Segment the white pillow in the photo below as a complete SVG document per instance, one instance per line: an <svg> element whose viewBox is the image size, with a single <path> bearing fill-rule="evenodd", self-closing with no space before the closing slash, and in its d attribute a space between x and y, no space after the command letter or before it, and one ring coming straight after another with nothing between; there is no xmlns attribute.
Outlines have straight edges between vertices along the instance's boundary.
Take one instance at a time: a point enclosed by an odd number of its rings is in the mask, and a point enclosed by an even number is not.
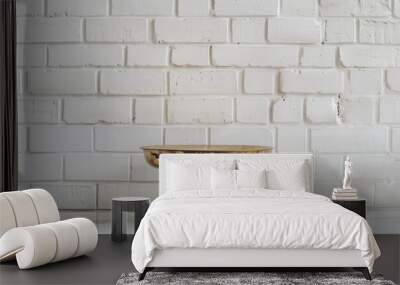
<svg viewBox="0 0 400 285"><path fill-rule="evenodd" d="M212 168L211 173L211 182L212 186L210 187L214 190L221 189L228 189L232 190L236 188L236 170L222 169L218 169Z"/></svg>
<svg viewBox="0 0 400 285"><path fill-rule="evenodd" d="M266 174L267 174L266 170L262 169L264 170L254 170L250 171L244 170L236 170L236 174L237 188L267 188L267 178Z"/></svg>
<svg viewBox="0 0 400 285"><path fill-rule="evenodd" d="M211 174L212 188L214 190L237 190L243 188L266 188L267 184L266 170L254 170L250 171L238 170L222 170L213 168L211 171L212 175Z"/></svg>
<svg viewBox="0 0 400 285"><path fill-rule="evenodd" d="M238 166L240 170L260 170L265 169L267 172L267 188L277 190L304 191L309 191L309 169L307 161L303 160L296 160L262 159L242 159L238 161Z"/></svg>
<svg viewBox="0 0 400 285"><path fill-rule="evenodd" d="M179 164L173 163L169 163L167 171L168 178L167 179L167 191L181 191L197 189L210 189L211 186L210 183L211 182L210 175L211 168L207 166L190 166Z"/></svg>
<svg viewBox="0 0 400 285"><path fill-rule="evenodd" d="M225 159L211 160L205 156L202 158L197 158L193 160L185 158L180 159L176 159L172 161L166 161L165 169L166 169L165 185L166 191L199 190L211 190L211 168L220 169L234 169L236 165L236 161L231 159Z"/></svg>

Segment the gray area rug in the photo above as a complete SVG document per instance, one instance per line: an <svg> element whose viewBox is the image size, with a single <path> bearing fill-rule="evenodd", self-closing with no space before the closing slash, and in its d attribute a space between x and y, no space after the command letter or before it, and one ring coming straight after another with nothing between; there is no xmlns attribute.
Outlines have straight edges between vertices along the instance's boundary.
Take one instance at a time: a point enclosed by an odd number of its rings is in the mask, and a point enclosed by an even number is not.
<svg viewBox="0 0 400 285"><path fill-rule="evenodd" d="M384 280L382 276L378 275L373 275L373 281L366 280L361 273L355 272L322 272L318 273L304 272L281 272L277 273L271 272L185 272L148 272L144 280L138 282L138 273L133 273L123 274L115 285L138 285L155 284L159 285L168 284L174 285L195 284L230 285L243 284L291 285L306 284L351 285L365 284L372 285L396 285L392 281Z"/></svg>

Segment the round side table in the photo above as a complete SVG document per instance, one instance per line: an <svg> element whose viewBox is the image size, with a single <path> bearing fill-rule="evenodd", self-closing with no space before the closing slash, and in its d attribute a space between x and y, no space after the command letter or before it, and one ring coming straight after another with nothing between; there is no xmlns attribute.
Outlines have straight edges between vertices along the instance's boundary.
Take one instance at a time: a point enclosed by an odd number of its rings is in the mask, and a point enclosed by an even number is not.
<svg viewBox="0 0 400 285"><path fill-rule="evenodd" d="M112 241L122 241L126 239L126 225L127 221L123 221L123 212L135 212L135 232L139 226L141 220L144 216L149 206L150 202L150 198L144 197L119 197L112 199Z"/></svg>

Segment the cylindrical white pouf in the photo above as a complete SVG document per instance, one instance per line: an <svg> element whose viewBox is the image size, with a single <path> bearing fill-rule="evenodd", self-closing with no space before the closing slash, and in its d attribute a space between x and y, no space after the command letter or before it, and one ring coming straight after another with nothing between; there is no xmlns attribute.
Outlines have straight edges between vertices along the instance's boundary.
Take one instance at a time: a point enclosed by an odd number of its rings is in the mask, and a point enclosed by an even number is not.
<svg viewBox="0 0 400 285"><path fill-rule="evenodd" d="M39 266L51 262L56 254L57 246L56 236L52 230L46 227L40 225L27 227L15 228L8 231L0 238L0 252L11 254L16 253L17 262L20 269L26 269Z"/></svg>
<svg viewBox="0 0 400 285"><path fill-rule="evenodd" d="M41 189L31 189L22 191L22 192L26 194L30 197L33 202L39 219L38 223L41 224L55 222L60 220L59 212L55 201L51 194L45 190Z"/></svg>
<svg viewBox="0 0 400 285"><path fill-rule="evenodd" d="M57 250L56 254L51 262L55 262L73 257L76 253L78 249L79 238L76 229L69 223L62 221L59 222L49 223L42 226L47 227L53 231L56 237L57 241Z"/></svg>
<svg viewBox="0 0 400 285"><path fill-rule="evenodd" d="M1 195L0 196L0 237L6 232L11 229L16 227L16 222L13 210L10 203L7 198ZM1 252L0 255L1 257Z"/></svg>
<svg viewBox="0 0 400 285"><path fill-rule="evenodd" d="M95 249L97 245L98 237L98 232L95 224L91 221L85 218L75 218L63 221L69 223L75 227L78 233L79 241L78 249L74 256L77 256L85 254Z"/></svg>
<svg viewBox="0 0 400 285"><path fill-rule="evenodd" d="M0 258L6 260L15 255L20 269L26 269L39 266L45 264L83 255L95 249L98 241L98 233L95 224L90 220L83 218L75 218L73 219L51 223L25 227L14 228L7 231L0 239Z"/></svg>
<svg viewBox="0 0 400 285"><path fill-rule="evenodd" d="M15 191L11 192L4 192L0 194L6 198L9 202L13 210L15 216L16 226L21 227L32 226L38 224L39 222L36 210L33 202L29 195L21 191Z"/></svg>

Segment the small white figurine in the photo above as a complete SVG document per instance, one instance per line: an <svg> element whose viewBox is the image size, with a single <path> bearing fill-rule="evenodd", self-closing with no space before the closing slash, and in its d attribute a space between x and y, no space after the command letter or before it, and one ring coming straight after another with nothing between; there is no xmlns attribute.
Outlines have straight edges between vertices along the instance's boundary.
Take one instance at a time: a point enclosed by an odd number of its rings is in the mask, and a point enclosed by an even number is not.
<svg viewBox="0 0 400 285"><path fill-rule="evenodd" d="M352 189L351 182L352 184L352 162L350 157L348 156L347 155L345 160L344 167L344 174L343 185L343 189Z"/></svg>

